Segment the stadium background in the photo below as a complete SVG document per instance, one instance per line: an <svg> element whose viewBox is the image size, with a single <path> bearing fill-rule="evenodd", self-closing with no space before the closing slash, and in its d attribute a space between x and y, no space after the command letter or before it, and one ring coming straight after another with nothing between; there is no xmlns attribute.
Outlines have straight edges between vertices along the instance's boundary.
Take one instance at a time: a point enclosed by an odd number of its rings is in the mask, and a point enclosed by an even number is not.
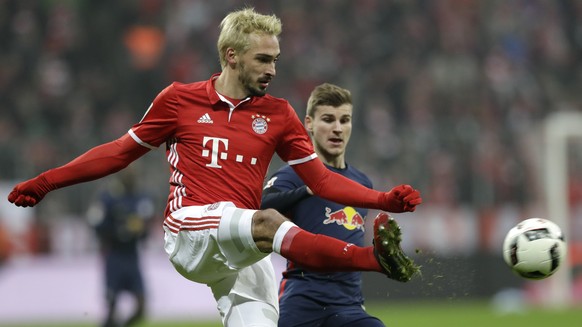
<svg viewBox="0 0 582 327"><path fill-rule="evenodd" d="M501 244L506 231L520 219L546 215L541 160L543 154L542 123L555 112L582 112L582 3L577 1L503 0L386 1L380 0L344 1L168 1L156 0L110 1L4 0L0 2L0 187L2 200L15 183L66 162L93 146L117 138L140 119L154 96L171 81L187 82L205 79L220 69L215 46L220 21L227 12L247 4L264 13L275 13L283 20L282 55L269 93L288 99L302 117L309 92L317 84L330 81L352 90L355 102L355 126L348 161L370 175L377 189L408 182L421 190L425 203L414 214L396 215L404 230L404 248L423 264L424 276L408 284L396 284L376 274L365 274L365 294L370 301L499 300L518 305L543 302L545 282L528 283L515 277L501 262ZM0 200L0 309L0 321L77 319L90 321L99 317L101 304L96 244L84 217L88 204L106 179L53 192L35 209L17 209ZM215 313L207 290L184 282L169 266L162 253L160 225L155 226L145 248L151 310L160 317L182 314L192 319ZM570 142L568 199L571 210L570 224L565 227L572 247L570 259L575 267L581 263L579 244L582 240L582 142ZM167 195L167 169L162 149L157 149L135 164L144 176L139 183L157 196L160 214ZM60 292L73 300L51 309L43 299ZM572 296L577 303L582 296L582 282L574 268ZM26 311L14 309L28 304ZM272 170L282 163L276 159Z"/></svg>

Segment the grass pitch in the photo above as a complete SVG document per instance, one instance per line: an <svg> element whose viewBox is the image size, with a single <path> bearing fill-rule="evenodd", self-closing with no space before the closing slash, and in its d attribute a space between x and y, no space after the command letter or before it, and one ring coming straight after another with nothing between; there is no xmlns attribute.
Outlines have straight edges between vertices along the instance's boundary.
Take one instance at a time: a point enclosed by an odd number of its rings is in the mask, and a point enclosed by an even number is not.
<svg viewBox="0 0 582 327"><path fill-rule="evenodd" d="M523 326L532 327L563 326L572 326L573 322L582 321L582 307L577 307L561 310L548 310L537 308L522 308L518 311L500 313L493 310L489 303L481 302L464 302L466 303L442 301L438 303L409 302L405 303L369 303L366 308L369 313L380 318L388 327L416 327L420 326L443 327L518 327ZM221 327L220 321L205 322L196 321L176 322L168 322L148 321L137 326L142 327ZM0 317L0 327L93 327L97 324L78 323L74 324L41 324L3 325Z"/></svg>
<svg viewBox="0 0 582 327"><path fill-rule="evenodd" d="M518 327L522 326L533 327L562 326L570 326L573 321L582 321L582 308L573 308L566 310L545 310L537 308L523 308L518 311L508 312L501 312L493 309L489 303L456 303L418 303L412 302L407 304L373 305L369 306L367 312L380 318L387 326L396 327L413 327L420 326L443 327Z"/></svg>

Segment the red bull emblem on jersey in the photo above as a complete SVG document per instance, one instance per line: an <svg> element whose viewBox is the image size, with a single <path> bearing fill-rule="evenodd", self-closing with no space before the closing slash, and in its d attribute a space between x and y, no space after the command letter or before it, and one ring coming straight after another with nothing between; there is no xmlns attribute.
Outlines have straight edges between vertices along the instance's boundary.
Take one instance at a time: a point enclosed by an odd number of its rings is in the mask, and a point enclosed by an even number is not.
<svg viewBox="0 0 582 327"><path fill-rule="evenodd" d="M344 227L349 230L359 229L364 231L364 218L353 208L348 206L342 209L332 212L330 208L326 207L325 216L328 218L323 221L324 224L330 224L335 223Z"/></svg>
<svg viewBox="0 0 582 327"><path fill-rule="evenodd" d="M254 132L258 134L265 134L268 128L268 123L270 120L269 118L263 115L257 115L259 114L255 115L252 115L251 118L253 118L252 124L252 128Z"/></svg>

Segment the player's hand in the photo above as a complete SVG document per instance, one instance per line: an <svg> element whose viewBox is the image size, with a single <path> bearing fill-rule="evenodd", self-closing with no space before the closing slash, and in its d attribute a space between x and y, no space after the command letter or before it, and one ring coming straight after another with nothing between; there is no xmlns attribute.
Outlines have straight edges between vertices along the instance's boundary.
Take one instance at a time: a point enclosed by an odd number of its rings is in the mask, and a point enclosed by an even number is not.
<svg viewBox="0 0 582 327"><path fill-rule="evenodd" d="M416 206L422 203L422 199L419 191L414 189L411 185L400 185L393 188L388 192L384 193L385 195L384 210L394 213L411 212L415 211Z"/></svg>
<svg viewBox="0 0 582 327"><path fill-rule="evenodd" d="M44 197L51 189L49 184L42 174L27 181L17 184L8 196L8 201L15 204L16 206L25 207L31 207L35 205L41 201Z"/></svg>

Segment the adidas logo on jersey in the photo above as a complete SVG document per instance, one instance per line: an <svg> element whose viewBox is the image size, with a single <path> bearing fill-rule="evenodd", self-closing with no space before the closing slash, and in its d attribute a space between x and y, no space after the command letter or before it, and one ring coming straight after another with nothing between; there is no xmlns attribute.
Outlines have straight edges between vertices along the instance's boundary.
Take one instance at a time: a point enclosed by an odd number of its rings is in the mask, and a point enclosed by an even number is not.
<svg viewBox="0 0 582 327"><path fill-rule="evenodd" d="M197 122L200 123L212 124L213 122L208 113L206 113L198 119Z"/></svg>

